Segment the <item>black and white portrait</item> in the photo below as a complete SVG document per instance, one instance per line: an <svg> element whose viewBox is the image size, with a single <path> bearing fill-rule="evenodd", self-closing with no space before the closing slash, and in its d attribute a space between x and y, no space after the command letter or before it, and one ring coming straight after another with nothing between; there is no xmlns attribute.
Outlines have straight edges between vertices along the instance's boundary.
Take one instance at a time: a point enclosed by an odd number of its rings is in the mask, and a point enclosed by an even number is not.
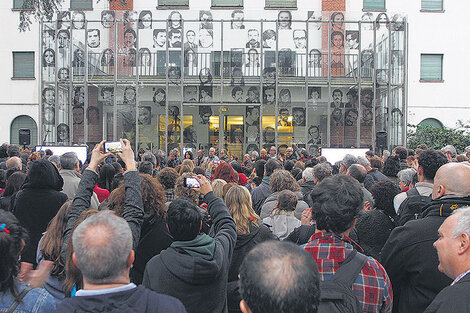
<svg viewBox="0 0 470 313"><path fill-rule="evenodd" d="M45 87L42 92L42 97L43 105L46 106L54 106L55 104L55 89L52 87Z"/></svg>
<svg viewBox="0 0 470 313"><path fill-rule="evenodd" d="M202 48L211 48L213 45L213 33L212 29L208 29L202 28L204 29L200 29L199 34L199 46Z"/></svg>
<svg viewBox="0 0 470 313"><path fill-rule="evenodd" d="M293 37L294 45L296 49L306 49L307 43L306 35L306 31L303 29L295 29L293 32Z"/></svg>
<svg viewBox="0 0 470 313"><path fill-rule="evenodd" d="M231 29L245 29L244 20L244 12L241 10L233 10L231 14Z"/></svg>
<svg viewBox="0 0 470 313"><path fill-rule="evenodd" d="M147 72L151 67L152 55L149 49L147 48L140 48L139 51L139 59L140 63L139 63L141 67L145 68L144 74L149 73Z"/></svg>
<svg viewBox="0 0 470 313"><path fill-rule="evenodd" d="M55 30L49 29L43 31L43 40L44 46L48 47L53 45L55 38Z"/></svg>
<svg viewBox="0 0 470 313"><path fill-rule="evenodd" d="M246 44L246 48L260 48L260 40L259 31L256 29L249 29L248 32L248 41Z"/></svg>
<svg viewBox="0 0 470 313"><path fill-rule="evenodd" d="M184 102L189 102L193 103L198 102L198 87L196 86L184 86L183 89L184 98Z"/></svg>
<svg viewBox="0 0 470 313"><path fill-rule="evenodd" d="M246 114L245 123L247 126L258 125L259 125L260 112L260 108L257 106L247 106L246 109Z"/></svg>
<svg viewBox="0 0 470 313"><path fill-rule="evenodd" d="M101 61L101 66L107 67L110 66L114 66L114 53L112 49L108 48L102 52Z"/></svg>
<svg viewBox="0 0 470 313"><path fill-rule="evenodd" d="M212 110L210 106L199 106L199 110L200 124L209 124L210 118L212 115Z"/></svg>
<svg viewBox="0 0 470 313"><path fill-rule="evenodd" d="M279 110L278 119L278 126L292 126L292 123L289 118L290 114L289 115L289 111L287 108L283 108Z"/></svg>
<svg viewBox="0 0 470 313"><path fill-rule="evenodd" d="M322 23L320 22L322 18L321 17L321 11L308 11L307 15L307 19L310 23L309 22L309 27L313 28L313 30L319 30L321 29L321 25Z"/></svg>
<svg viewBox="0 0 470 313"><path fill-rule="evenodd" d="M72 23L73 29L80 30L80 29L84 29L85 23L85 13L82 11L76 11L72 12Z"/></svg>
<svg viewBox="0 0 470 313"><path fill-rule="evenodd" d="M106 87L102 87L100 93L102 98L105 105L113 105L114 101L114 88L110 86L104 86Z"/></svg>
<svg viewBox="0 0 470 313"><path fill-rule="evenodd" d="M138 26L139 29L151 29L152 27L152 12L148 10L142 10L139 15Z"/></svg>
<svg viewBox="0 0 470 313"><path fill-rule="evenodd" d="M249 154L251 158L252 151L253 152L254 151L258 152L259 150L258 145L256 144L248 144L247 148L246 149L246 154Z"/></svg>
<svg viewBox="0 0 470 313"><path fill-rule="evenodd" d="M263 48L268 48L275 49L276 47L276 40L277 38L276 33L275 31L271 29L266 29L268 30L263 31L262 38L263 44Z"/></svg>
<svg viewBox="0 0 470 313"><path fill-rule="evenodd" d="M332 110L331 117L331 124L336 126L340 126L343 125L343 110L340 108L334 108L336 109Z"/></svg>
<svg viewBox="0 0 470 313"><path fill-rule="evenodd" d="M87 117L88 125L98 125L100 122L100 111L98 107L94 106L91 106L87 108Z"/></svg>
<svg viewBox="0 0 470 313"><path fill-rule="evenodd" d="M57 33L58 47L59 48L66 48L69 46L70 38L70 34L68 30L64 30L62 29Z"/></svg>
<svg viewBox="0 0 470 313"><path fill-rule="evenodd" d="M84 108L82 107L73 107L72 110L73 120L73 124L76 125L82 125L84 121Z"/></svg>
<svg viewBox="0 0 470 313"><path fill-rule="evenodd" d="M134 67L136 64L136 56L137 52L136 49L132 48L129 48L131 49L127 50L124 56L123 61L123 66L126 67Z"/></svg>
<svg viewBox="0 0 470 313"><path fill-rule="evenodd" d="M388 29L390 24L390 21L387 14L384 12L377 14L377 16L375 22L375 27L378 31L381 27Z"/></svg>
<svg viewBox="0 0 470 313"><path fill-rule="evenodd" d="M306 113L305 108L298 107L294 107L292 112L293 118L293 126L305 126L306 124Z"/></svg>
<svg viewBox="0 0 470 313"><path fill-rule="evenodd" d="M202 9L199 13L200 28L203 29L213 29L213 19L211 11L203 10Z"/></svg>
<svg viewBox="0 0 470 313"><path fill-rule="evenodd" d="M160 106L165 106L166 104L166 93L164 89L162 88L157 88L154 93L153 97L153 101L154 103L159 105ZM196 93L197 95L197 92Z"/></svg>
<svg viewBox="0 0 470 313"><path fill-rule="evenodd" d="M168 28L169 30L174 29L181 29L182 27L182 16L180 12L176 11L173 11L169 14L168 19Z"/></svg>
<svg viewBox="0 0 470 313"><path fill-rule="evenodd" d="M55 67L55 52L53 49L49 48L43 52L43 53L42 61L43 67Z"/></svg>
<svg viewBox="0 0 470 313"><path fill-rule="evenodd" d="M344 125L347 126L352 126L357 125L358 113L358 111L354 108L352 109L350 109L346 110L344 120Z"/></svg>
<svg viewBox="0 0 470 313"><path fill-rule="evenodd" d="M213 102L213 90L212 86L200 86L199 89L199 102L202 103L209 103Z"/></svg>
<svg viewBox="0 0 470 313"><path fill-rule="evenodd" d="M199 73L199 80L201 85L208 85L212 84L212 76L210 68L209 68L205 67L207 68L202 68Z"/></svg>
<svg viewBox="0 0 470 313"><path fill-rule="evenodd" d="M165 29L154 29L153 32L153 47L156 48L164 48L165 46L167 37Z"/></svg>
<svg viewBox="0 0 470 313"><path fill-rule="evenodd" d="M82 107L84 106L85 98L85 90L84 86L76 86L78 87L74 87L73 94L74 92L73 102L73 106L77 106Z"/></svg>
<svg viewBox="0 0 470 313"><path fill-rule="evenodd" d="M189 125L183 129L183 142L186 143L196 143L197 141L197 133L195 130L193 125ZM186 147L188 147L187 145Z"/></svg>
<svg viewBox="0 0 470 313"><path fill-rule="evenodd" d="M403 114L399 108L393 108L391 112L392 125L395 126L399 125L401 122L401 121Z"/></svg>
<svg viewBox="0 0 470 313"><path fill-rule="evenodd" d="M64 123L60 123L62 124L57 125L57 141L63 143L67 142L69 139L69 126Z"/></svg>
<svg viewBox="0 0 470 313"><path fill-rule="evenodd" d="M373 29L373 22L374 20L373 15L371 12L367 12L363 14L361 18L362 25L362 29L366 31L374 30Z"/></svg>
<svg viewBox="0 0 470 313"><path fill-rule="evenodd" d="M404 31L405 27L405 17L400 14L394 14L392 17L392 22L391 20L392 28L393 30L398 31Z"/></svg>
<svg viewBox="0 0 470 313"><path fill-rule="evenodd" d="M181 48L182 36L181 30L179 29L171 29L168 34L168 40L169 48Z"/></svg>
<svg viewBox="0 0 470 313"><path fill-rule="evenodd" d="M263 139L264 143L269 144L274 144L275 140L275 130L273 127L269 126L263 129Z"/></svg>
<svg viewBox="0 0 470 313"><path fill-rule="evenodd" d="M278 29L281 30L286 30L291 29L292 20L292 16L291 12L286 10L283 10L278 13Z"/></svg>
<svg viewBox="0 0 470 313"><path fill-rule="evenodd" d="M259 126L257 125L247 125L246 128L246 143L258 143L259 141L260 132L259 131Z"/></svg>
<svg viewBox="0 0 470 313"><path fill-rule="evenodd" d="M124 46L126 50L137 47L136 46L137 36L135 30L129 28L124 31L124 36L123 34L124 40Z"/></svg>
<svg viewBox="0 0 470 313"><path fill-rule="evenodd" d="M184 44L184 48L185 52L189 50L192 50L193 52L197 52L198 48L198 46L196 42L196 35L195 31L190 29L191 30L186 31L186 41Z"/></svg>
<svg viewBox="0 0 470 313"><path fill-rule="evenodd" d="M279 104L278 102L279 107L286 107L291 105L291 93L289 89L288 88L284 88L280 90L279 95Z"/></svg>
<svg viewBox="0 0 470 313"><path fill-rule="evenodd" d="M244 96L244 92L242 88L240 86L236 86L232 88L232 92L231 92L233 100L236 102L242 103L245 102Z"/></svg>
<svg viewBox="0 0 470 313"><path fill-rule="evenodd" d="M347 101L345 105L346 108L353 108L357 107L358 103L358 96L357 89L353 88L349 90L348 90L347 94L346 92Z"/></svg>
<svg viewBox="0 0 470 313"><path fill-rule="evenodd" d="M308 128L308 144L317 144L321 143L320 131L318 126L314 125L313 125Z"/></svg>
<svg viewBox="0 0 470 313"><path fill-rule="evenodd" d="M168 109L168 114L171 119L172 122L179 122L180 120L180 108L177 106L170 106Z"/></svg>
<svg viewBox="0 0 470 313"><path fill-rule="evenodd" d="M331 45L332 51L338 52L344 49L344 35L342 32L338 31L335 31L331 33Z"/></svg>
<svg viewBox="0 0 470 313"><path fill-rule="evenodd" d="M84 68L85 63L85 59L84 52L82 49L78 48L74 50L73 55L72 66L75 68Z"/></svg>
<svg viewBox="0 0 470 313"><path fill-rule="evenodd" d="M55 123L55 111L54 107L45 107L43 110L44 114L43 116L44 124L49 125L54 125Z"/></svg>
<svg viewBox="0 0 470 313"><path fill-rule="evenodd" d="M90 48L96 48L100 46L100 30L98 29L89 29L91 30L87 30L87 43Z"/></svg>
<svg viewBox="0 0 470 313"><path fill-rule="evenodd" d="M263 103L266 104L275 104L276 98L275 91L275 87L273 86L267 86L263 88Z"/></svg>
<svg viewBox="0 0 470 313"><path fill-rule="evenodd" d="M334 89L332 93L332 100L334 100L330 103L330 107L333 108L344 108L343 97L343 91L342 91L339 89Z"/></svg>
<svg viewBox="0 0 470 313"><path fill-rule="evenodd" d="M311 105L316 105L321 98L321 87L308 87L308 103Z"/></svg>
<svg viewBox="0 0 470 313"><path fill-rule="evenodd" d="M232 70L231 77L231 85L234 86L238 85L240 86L244 86L245 82L244 81L244 77L242 68L238 67L234 67Z"/></svg>
<svg viewBox="0 0 470 313"><path fill-rule="evenodd" d="M151 123L151 107L149 106L139 106L138 113L139 111L138 118L138 124L141 125L150 125Z"/></svg>
<svg viewBox="0 0 470 313"><path fill-rule="evenodd" d="M346 47L351 50L357 50L359 47L359 31L351 31L347 30L346 33Z"/></svg>
<svg viewBox="0 0 470 313"><path fill-rule="evenodd" d="M136 102L136 91L135 87L131 86L126 86L124 91L123 98L123 104L135 104Z"/></svg>
<svg viewBox="0 0 470 313"><path fill-rule="evenodd" d="M331 22L332 20L331 27L331 31L333 32L337 31L339 32L343 32L344 30L344 13L342 12L333 12L330 17Z"/></svg>
<svg viewBox="0 0 470 313"><path fill-rule="evenodd" d="M260 101L260 96L259 87L255 86L252 86L248 89L247 94L246 103L259 103Z"/></svg>
<svg viewBox="0 0 470 313"><path fill-rule="evenodd" d="M69 76L69 69L64 67L59 69L57 74L58 78L59 81L63 82L67 80L68 80Z"/></svg>
<svg viewBox="0 0 470 313"><path fill-rule="evenodd" d="M138 12L132 10L130 11L125 11L123 15L124 25L126 27L131 27L133 23L137 21Z"/></svg>
<svg viewBox="0 0 470 313"><path fill-rule="evenodd" d="M108 28L108 29L112 27L114 23L115 19L115 12L111 10L105 10L101 12L101 23L104 28Z"/></svg>
<svg viewBox="0 0 470 313"><path fill-rule="evenodd" d="M57 14L57 30L65 29L69 29L70 27L71 16L70 15L70 11L59 11Z"/></svg>

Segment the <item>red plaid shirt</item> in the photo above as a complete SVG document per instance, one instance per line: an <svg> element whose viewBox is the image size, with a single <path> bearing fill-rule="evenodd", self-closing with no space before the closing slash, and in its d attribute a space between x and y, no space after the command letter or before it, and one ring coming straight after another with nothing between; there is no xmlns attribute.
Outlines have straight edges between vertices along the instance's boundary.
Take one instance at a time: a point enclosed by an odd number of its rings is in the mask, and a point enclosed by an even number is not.
<svg viewBox="0 0 470 313"><path fill-rule="evenodd" d="M392 289L390 280L384 268L380 263L370 256L367 262L353 284L352 287L353 292L359 301L363 308L363 312L371 313L374 312L383 312L387 313L392 311L393 299ZM323 233L319 232L314 234L310 239L305 248L308 253L312 255L313 259L317 262L318 268L322 281L331 280L341 264L340 263L344 261L355 246L358 251L362 252L362 249L352 240L348 237L331 233Z"/></svg>

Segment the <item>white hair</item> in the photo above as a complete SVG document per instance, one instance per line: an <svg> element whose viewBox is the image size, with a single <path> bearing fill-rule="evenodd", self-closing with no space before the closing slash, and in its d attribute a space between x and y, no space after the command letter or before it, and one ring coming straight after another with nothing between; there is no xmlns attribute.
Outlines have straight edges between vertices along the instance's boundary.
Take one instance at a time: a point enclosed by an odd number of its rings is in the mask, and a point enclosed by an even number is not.
<svg viewBox="0 0 470 313"><path fill-rule="evenodd" d="M402 170L397 173L397 177L398 177L400 181L406 182L409 184L413 182L413 178L416 173L416 170L412 168L408 168Z"/></svg>
<svg viewBox="0 0 470 313"><path fill-rule="evenodd" d="M357 159L357 163L365 167L365 168L370 167L370 162L366 157L362 156L358 156Z"/></svg>
<svg viewBox="0 0 470 313"><path fill-rule="evenodd" d="M452 214L458 214L457 220L452 233L453 238L455 238L464 233L468 234L470 237L470 207L466 206L458 209L453 212Z"/></svg>
<svg viewBox="0 0 470 313"><path fill-rule="evenodd" d="M313 168L309 168L311 167L307 168L302 172L302 178L306 179L305 180L305 182L312 181L314 181L314 177Z"/></svg>

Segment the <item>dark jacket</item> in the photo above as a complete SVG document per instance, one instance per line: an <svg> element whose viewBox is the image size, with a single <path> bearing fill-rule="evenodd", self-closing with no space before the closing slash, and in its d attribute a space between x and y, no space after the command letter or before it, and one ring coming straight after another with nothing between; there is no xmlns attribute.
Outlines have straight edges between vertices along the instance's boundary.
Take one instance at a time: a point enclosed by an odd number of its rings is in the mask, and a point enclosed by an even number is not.
<svg viewBox="0 0 470 313"><path fill-rule="evenodd" d="M251 193L252 199L253 208L255 212L259 215L261 211L261 208L263 204L267 197L271 194L270 185L270 177L264 177L262 180L261 184L254 188Z"/></svg>
<svg viewBox="0 0 470 313"><path fill-rule="evenodd" d="M39 241L43 234L46 230L49 223L55 216L62 205L67 199L67 195L61 192L63 185L63 180L55 166L51 162L42 159L33 162L29 170L28 175L21 189L16 195L13 206L13 212L20 222L27 230L29 234L29 240L22 252L20 261L36 264L36 252Z"/></svg>
<svg viewBox="0 0 470 313"><path fill-rule="evenodd" d="M141 285L146 264L153 257L159 254L170 246L173 240L168 231L166 224L164 220L158 220L154 217L146 217L142 226L141 237L135 253L135 260L133 264L132 272L133 282Z"/></svg>
<svg viewBox="0 0 470 313"><path fill-rule="evenodd" d="M264 202L261 208L261 210L259 214L260 218L263 219L270 216L273 210L276 208L277 202L278 197L280 192L275 192L270 194ZM303 196L301 192L294 192L296 195L298 199L294 214L297 219L300 220L301 218L302 213L305 209L309 207L309 205L304 201L303 200Z"/></svg>
<svg viewBox="0 0 470 313"><path fill-rule="evenodd" d="M364 182L364 187L368 190L370 191L373 184L377 182L388 178L378 170L379 169L373 168L372 170L367 173Z"/></svg>
<svg viewBox="0 0 470 313"><path fill-rule="evenodd" d="M470 198L445 196L434 200L425 208L421 219L409 221L404 226L396 227L392 232L381 252L380 262L385 268L391 280L394 292L394 312L407 313L422 313L440 291L451 283L450 279L438 270L438 256L433 244L438 238L438 229L446 218L458 207L470 205Z"/></svg>
<svg viewBox="0 0 470 313"><path fill-rule="evenodd" d="M255 246L263 241L272 240L277 240L277 237L272 234L268 227L261 223L258 228L251 224L250 227L250 233L242 235L237 234L237 240L229 270L227 291L228 311L231 312L241 312L239 305L241 298L239 294L238 279L239 269L244 258L249 251Z"/></svg>
<svg viewBox="0 0 470 313"><path fill-rule="evenodd" d="M312 206L310 197L310 193L311 193L313 189L316 185L314 181L308 181L304 183L303 183L300 185L303 196L304 201L307 202L310 207Z"/></svg>
<svg viewBox="0 0 470 313"><path fill-rule="evenodd" d="M292 242L298 245L303 245L307 243L312 235L314 234L316 229L316 225L314 224L312 225L302 225L294 229L284 241L287 241Z"/></svg>
<svg viewBox="0 0 470 313"><path fill-rule="evenodd" d="M139 174L136 170L124 172L124 184L126 194L124 208L121 216L127 221L131 230L133 238L133 249L135 250L139 242L144 213L143 208L140 184L140 178ZM83 211L87 211L89 209L94 187L98 179L98 174L94 171L88 168L83 173L74 199L69 214L66 227L63 236L63 242L61 252L61 257L65 265L68 241L75 223Z"/></svg>
<svg viewBox="0 0 470 313"><path fill-rule="evenodd" d="M165 295L158 294L142 286L138 286L130 290L93 296L76 296L71 298L67 298L58 304L55 312L111 312L115 313L119 312L134 313L140 312L155 313L186 313L185 309L179 300Z"/></svg>
<svg viewBox="0 0 470 313"><path fill-rule="evenodd" d="M9 196L4 196L0 197L0 209L3 210L7 211L11 211L11 207L13 199L13 198L15 195L16 194Z"/></svg>
<svg viewBox="0 0 470 313"><path fill-rule="evenodd" d="M211 259L190 255L179 248L171 246L149 261L144 272L143 285L157 292L173 296L181 300L189 313L201 312L206 313L214 313L227 312L227 303L226 299L228 274L237 235L234 222L222 200L211 192L204 196L204 200L208 205L208 210L213 222L215 248Z"/></svg>
<svg viewBox="0 0 470 313"><path fill-rule="evenodd" d="M470 275L468 274L452 286L448 286L442 290L428 307L424 313L446 313L451 312L466 313L470 312L470 299L469 295L470 285Z"/></svg>

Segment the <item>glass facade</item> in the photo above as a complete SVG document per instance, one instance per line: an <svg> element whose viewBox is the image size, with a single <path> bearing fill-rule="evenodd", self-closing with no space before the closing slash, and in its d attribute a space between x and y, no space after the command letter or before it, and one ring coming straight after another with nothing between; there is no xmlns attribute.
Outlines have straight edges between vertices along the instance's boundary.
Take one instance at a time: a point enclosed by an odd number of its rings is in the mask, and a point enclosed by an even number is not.
<svg viewBox="0 0 470 313"><path fill-rule="evenodd" d="M354 22L344 22L344 12L323 12L318 16L309 13L307 21L292 20L290 11L279 11L277 20L245 21L242 10L234 10L229 21L214 20L211 11L199 11L197 20L184 19L179 11L144 11L60 12L55 20L41 22L42 52L41 91L42 95L40 129L46 144L73 145L94 144L103 139L110 141L123 137L129 139L135 147L154 150L223 148L240 157L246 152L274 145L281 151L293 143L314 153L321 147L374 147L377 132L386 132L389 146L404 144L406 101L406 21L398 18L389 19L385 13L378 14L376 20L366 12L362 19Z"/></svg>

